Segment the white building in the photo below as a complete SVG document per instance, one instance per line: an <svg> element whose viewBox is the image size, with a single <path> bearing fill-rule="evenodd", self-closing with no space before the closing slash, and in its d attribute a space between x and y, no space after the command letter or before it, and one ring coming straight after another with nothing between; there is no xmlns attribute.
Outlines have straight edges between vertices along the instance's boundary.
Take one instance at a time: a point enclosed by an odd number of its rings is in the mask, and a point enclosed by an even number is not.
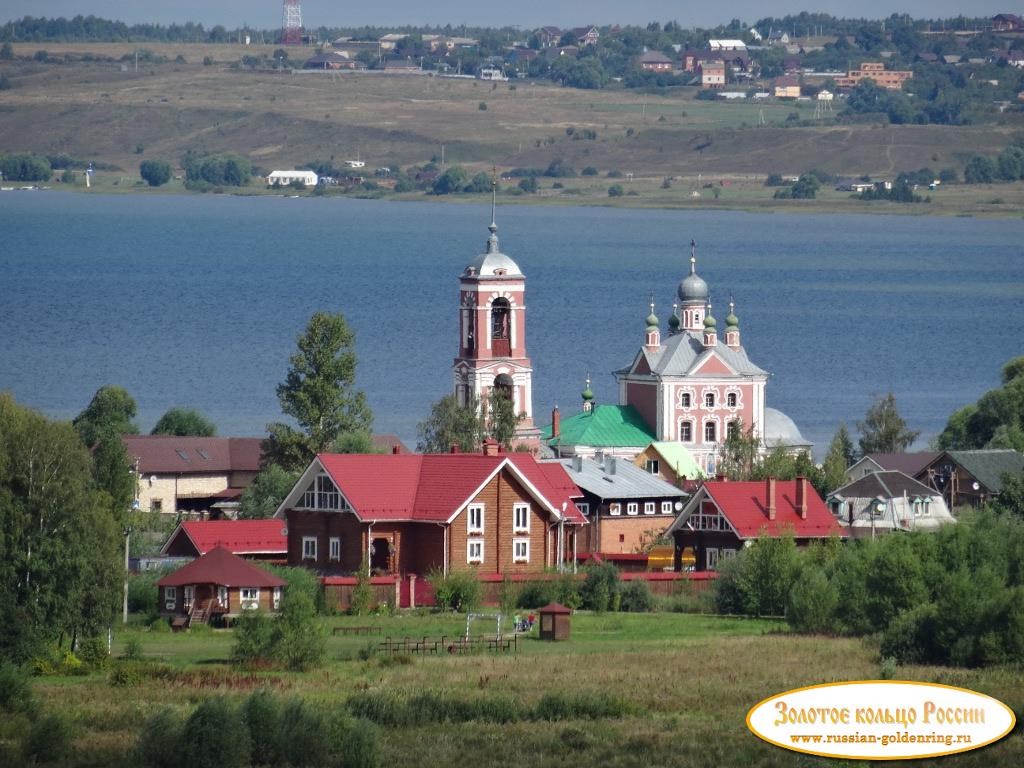
<svg viewBox="0 0 1024 768"><path fill-rule="evenodd" d="M277 185L286 186L295 181L299 181L306 186L317 186L319 179L315 172L307 170L274 170L267 177L267 182L268 186L272 186Z"/></svg>

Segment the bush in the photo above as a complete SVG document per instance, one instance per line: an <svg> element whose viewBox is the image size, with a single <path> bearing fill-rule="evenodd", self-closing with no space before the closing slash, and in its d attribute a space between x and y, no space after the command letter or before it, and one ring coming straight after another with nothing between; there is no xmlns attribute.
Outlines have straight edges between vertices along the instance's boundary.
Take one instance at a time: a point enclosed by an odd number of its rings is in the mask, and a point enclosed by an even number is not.
<svg viewBox="0 0 1024 768"><path fill-rule="evenodd" d="M586 166L581 172L581 176L597 176L599 172L595 167L591 166Z"/></svg>
<svg viewBox="0 0 1024 768"><path fill-rule="evenodd" d="M539 187L537 180L534 176L528 176L521 179L520 180L517 185L519 189L526 193L536 193Z"/></svg>
<svg viewBox="0 0 1024 768"><path fill-rule="evenodd" d="M245 665L270 660L274 655L274 628L271 624L271 619L261 612L256 611L244 613L239 617L234 630L234 644L231 654L232 663Z"/></svg>
<svg viewBox="0 0 1024 768"><path fill-rule="evenodd" d="M641 579L637 579L626 583L621 590L620 610L624 612L650 612L654 606L654 599L647 582Z"/></svg>
<svg viewBox="0 0 1024 768"><path fill-rule="evenodd" d="M576 176L576 172L571 166L567 165L563 159L557 158L550 163L543 173L544 176L557 178L572 177Z"/></svg>
<svg viewBox="0 0 1024 768"><path fill-rule="evenodd" d="M777 187L784 186L785 183L781 175L777 173L772 173L767 176L763 186L770 187Z"/></svg>
<svg viewBox="0 0 1024 768"><path fill-rule="evenodd" d="M555 598L556 586L551 580L527 582L520 588L517 600L517 607L528 609L536 609L556 601Z"/></svg>
<svg viewBox="0 0 1024 768"><path fill-rule="evenodd" d="M127 662L123 662L115 665L110 674L108 681L111 687L118 688L124 688L135 687L141 684L143 676L137 663Z"/></svg>
<svg viewBox="0 0 1024 768"><path fill-rule="evenodd" d="M202 701L187 720L184 731L188 738L182 738L175 748L178 758L178 765L186 765L190 768L243 768L249 764L250 746L249 734L239 713L224 698L216 697Z"/></svg>
<svg viewBox="0 0 1024 768"><path fill-rule="evenodd" d="M375 596L373 588L366 573L365 567L361 567L359 573L357 584L351 593L348 613L357 616L369 615L373 610L375 606Z"/></svg>
<svg viewBox="0 0 1024 768"><path fill-rule="evenodd" d="M158 187L170 181L172 177L172 169L168 162L161 160L145 160L140 165L140 175L147 183L150 187Z"/></svg>
<svg viewBox="0 0 1024 768"><path fill-rule="evenodd" d="M144 657L142 642L137 636L131 636L124 642L124 649L120 657L127 661L142 661Z"/></svg>
<svg viewBox="0 0 1024 768"><path fill-rule="evenodd" d="M550 721L611 718L618 718L630 713L626 702L609 694L582 694L548 693L543 695L536 705L534 712L534 719Z"/></svg>
<svg viewBox="0 0 1024 768"><path fill-rule="evenodd" d="M613 184L608 188L607 193L609 197L620 197L624 195L624 190L621 184Z"/></svg>
<svg viewBox="0 0 1024 768"><path fill-rule="evenodd" d="M326 764L330 750L330 733L322 715L299 699L293 699L285 704L281 712L278 732L279 752L283 763L293 766L321 766Z"/></svg>
<svg viewBox="0 0 1024 768"><path fill-rule="evenodd" d="M322 663L325 652L325 638L322 629L316 620L315 608L308 596L301 592L284 597L281 613L274 623L271 635L272 656L288 669L294 671L307 671Z"/></svg>
<svg viewBox="0 0 1024 768"><path fill-rule="evenodd" d="M286 582L283 592L284 597L292 596L300 592L305 594L316 608L317 613L325 613L324 592L321 588L318 576L312 571L306 568L300 567L272 566L264 566L269 571Z"/></svg>
<svg viewBox="0 0 1024 768"><path fill-rule="evenodd" d="M620 597L619 591L620 587L618 568L610 563L603 563L599 565L591 565L586 568L586 576L580 592L582 607L599 613L610 610L617 610Z"/></svg>
<svg viewBox="0 0 1024 768"><path fill-rule="evenodd" d="M474 572L452 572L446 577L438 570L433 570L426 576L434 590L436 603L440 609L461 612L468 612L479 606L482 600L482 588Z"/></svg>
<svg viewBox="0 0 1024 768"><path fill-rule="evenodd" d="M277 765L280 761L279 743L280 737L281 707L277 698L267 690L261 689L250 695L241 705L241 715L250 735L250 759L252 765Z"/></svg>
<svg viewBox="0 0 1024 768"><path fill-rule="evenodd" d="M481 111L486 111L488 107L487 106L486 102L482 101L478 103L478 110Z"/></svg>
<svg viewBox="0 0 1024 768"><path fill-rule="evenodd" d="M22 750L24 758L30 762L54 763L62 760L68 755L74 735L72 723L63 715L54 713L43 716L31 723L23 741Z"/></svg>
<svg viewBox="0 0 1024 768"><path fill-rule="evenodd" d="M51 178L52 170L49 160L45 157L29 154L15 154L11 155L0 155L0 170L5 181L47 181Z"/></svg>
<svg viewBox="0 0 1024 768"><path fill-rule="evenodd" d="M110 663L110 659L107 648L106 642L103 638L97 637L93 637L82 641L79 647L78 657L89 671L102 671L107 669Z"/></svg>
<svg viewBox="0 0 1024 768"><path fill-rule="evenodd" d="M373 723L361 718L356 720L348 730L345 736L343 745L342 768L377 768L381 765L380 750L380 738L378 729Z"/></svg>
<svg viewBox="0 0 1024 768"><path fill-rule="evenodd" d="M8 713L23 712L32 707L32 692L29 680L29 674L26 669L6 661L0 661L0 711Z"/></svg>
<svg viewBox="0 0 1024 768"><path fill-rule="evenodd" d="M838 602L838 593L824 572L819 567L805 566L797 578L788 596L785 613L788 624L797 632L810 633L825 633L834 631L835 621L835 612Z"/></svg>

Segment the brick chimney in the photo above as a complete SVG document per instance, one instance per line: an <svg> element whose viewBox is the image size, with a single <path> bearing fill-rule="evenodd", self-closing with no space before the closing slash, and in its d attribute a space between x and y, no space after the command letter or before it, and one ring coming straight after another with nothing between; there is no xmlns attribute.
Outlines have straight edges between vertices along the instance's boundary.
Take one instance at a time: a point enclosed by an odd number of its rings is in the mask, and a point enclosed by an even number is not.
<svg viewBox="0 0 1024 768"><path fill-rule="evenodd" d="M799 476L796 482L796 504L798 513L801 519L807 520L809 484L808 478Z"/></svg>
<svg viewBox="0 0 1024 768"><path fill-rule="evenodd" d="M392 454L394 455L398 455L401 453L401 449L399 445L396 445L392 446Z"/></svg>
<svg viewBox="0 0 1024 768"><path fill-rule="evenodd" d="M456 454L460 453L460 450L458 444L454 443L453 442L450 446L450 453L452 454Z"/></svg>
<svg viewBox="0 0 1024 768"><path fill-rule="evenodd" d="M560 412L557 405L552 409L551 420L552 418L551 427L551 434L552 438L556 438L560 436Z"/></svg>
<svg viewBox="0 0 1024 768"><path fill-rule="evenodd" d="M489 437L484 440L482 448L483 455L488 456L497 456L500 452L500 445L497 440Z"/></svg>
<svg viewBox="0 0 1024 768"><path fill-rule="evenodd" d="M766 504L768 519L773 522L776 518L776 478L770 477L765 480L766 486Z"/></svg>

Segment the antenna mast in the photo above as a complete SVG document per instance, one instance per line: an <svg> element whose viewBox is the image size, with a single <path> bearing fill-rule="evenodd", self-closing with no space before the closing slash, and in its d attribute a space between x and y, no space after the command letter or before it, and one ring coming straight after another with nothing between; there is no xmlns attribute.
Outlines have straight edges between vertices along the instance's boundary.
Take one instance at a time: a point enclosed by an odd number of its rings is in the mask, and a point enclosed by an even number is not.
<svg viewBox="0 0 1024 768"><path fill-rule="evenodd" d="M301 45L302 41L302 28L301 7L300 0L283 0L283 7L281 41L282 45Z"/></svg>

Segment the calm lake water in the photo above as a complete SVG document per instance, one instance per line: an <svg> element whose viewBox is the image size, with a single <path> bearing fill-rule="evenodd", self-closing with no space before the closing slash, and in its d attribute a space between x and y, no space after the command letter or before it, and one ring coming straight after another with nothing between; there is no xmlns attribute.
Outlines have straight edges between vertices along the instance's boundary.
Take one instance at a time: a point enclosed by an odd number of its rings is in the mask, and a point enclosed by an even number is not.
<svg viewBox="0 0 1024 768"><path fill-rule="evenodd" d="M357 333L358 379L374 411L376 431L399 433L411 446L431 403L450 390L450 367L456 351L457 276L485 244L490 205L226 196L108 196L52 192L0 193L0 388L52 417L71 418L102 384L120 383L138 400L143 432L174 404L197 408L215 422L221 435L262 435L266 424L281 417L274 390L284 376L298 335L314 310L342 311ZM949 413L998 384L1001 364L1024 351L1024 221L959 218L760 214L513 206L498 208L500 245L527 274L528 349L534 364L534 411L541 424L557 403L565 415L575 411L588 372L599 402L617 400L612 371L628 364L641 344L652 291L662 319L669 313L677 282L687 272L690 238L698 241L698 270L710 286L717 317L724 317L732 293L746 348L753 361L772 373L767 404L788 413L822 451L839 422L861 419L873 393L895 392L902 414L926 439L941 430Z"/></svg>

